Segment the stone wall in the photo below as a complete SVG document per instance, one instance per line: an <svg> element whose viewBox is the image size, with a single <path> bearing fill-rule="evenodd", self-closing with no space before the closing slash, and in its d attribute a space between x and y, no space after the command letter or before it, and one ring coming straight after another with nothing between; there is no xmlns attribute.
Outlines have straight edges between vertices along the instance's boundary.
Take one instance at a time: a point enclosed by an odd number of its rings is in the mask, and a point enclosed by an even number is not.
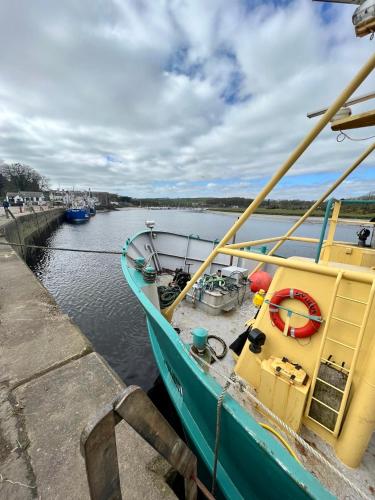
<svg viewBox="0 0 375 500"><path fill-rule="evenodd" d="M39 209L29 213L19 216L2 226L2 234L6 239L7 241L18 244L33 243L35 240L40 239L58 226L62 221L64 217L64 208L55 208L49 210L39 211ZM20 256L24 258L26 254L25 250L21 247L14 247L14 249Z"/></svg>

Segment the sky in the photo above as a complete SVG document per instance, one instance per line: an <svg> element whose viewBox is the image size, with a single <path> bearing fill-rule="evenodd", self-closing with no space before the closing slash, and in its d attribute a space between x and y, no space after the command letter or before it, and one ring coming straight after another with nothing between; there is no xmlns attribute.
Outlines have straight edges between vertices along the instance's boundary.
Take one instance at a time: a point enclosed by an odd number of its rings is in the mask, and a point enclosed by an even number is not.
<svg viewBox="0 0 375 500"><path fill-rule="evenodd" d="M51 187L104 190L135 197L255 196L316 121L307 119L306 113L327 106L341 91L374 51L375 41L355 38L351 18L354 6L338 4L322 4L308 0L152 0L1 0L0 8L0 161L26 163L50 179ZM336 141L336 134L328 127L272 193L271 198L315 198L369 146L369 142ZM375 158L374 154L337 192L337 196L359 196L375 190ZM375 90L375 79L372 75L356 93L361 94ZM357 129L350 134L357 138L374 135L372 129ZM368 104L356 106L355 111L368 110Z"/></svg>

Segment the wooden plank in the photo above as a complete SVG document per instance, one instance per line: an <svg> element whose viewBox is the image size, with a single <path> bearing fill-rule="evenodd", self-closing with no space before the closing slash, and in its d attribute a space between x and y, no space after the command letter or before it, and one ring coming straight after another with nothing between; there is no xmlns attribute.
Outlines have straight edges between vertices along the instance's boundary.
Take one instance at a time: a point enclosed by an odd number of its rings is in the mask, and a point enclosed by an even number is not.
<svg viewBox="0 0 375 500"><path fill-rule="evenodd" d="M334 131L353 129L364 127L375 126L375 109L367 112L355 115L338 120L332 123L331 128Z"/></svg>

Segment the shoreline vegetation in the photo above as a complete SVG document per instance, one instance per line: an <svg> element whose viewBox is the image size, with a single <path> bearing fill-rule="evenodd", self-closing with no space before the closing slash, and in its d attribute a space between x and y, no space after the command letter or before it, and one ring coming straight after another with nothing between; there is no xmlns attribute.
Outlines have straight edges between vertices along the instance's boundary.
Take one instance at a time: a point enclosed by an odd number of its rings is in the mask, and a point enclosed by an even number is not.
<svg viewBox="0 0 375 500"><path fill-rule="evenodd" d="M271 215L284 216L296 216L296 217L304 215L307 209L275 209L259 208L253 214L260 215L266 215L273 216ZM355 212L345 212L340 215L340 219L359 219L365 221L375 217L375 211L366 214ZM209 208L208 211L211 212L218 212L238 214L242 214L244 210L232 208L225 208L220 207L216 208ZM325 213L323 210L317 210L311 214L310 217L324 217Z"/></svg>
<svg viewBox="0 0 375 500"><path fill-rule="evenodd" d="M160 209L182 209L200 212L208 211L215 212L239 214L243 213L254 200L250 198L234 197L225 198L217 197L202 197L198 198L142 198L144 199L128 198L122 201L128 201L132 205L155 210ZM315 200L283 199L265 199L254 213L258 215L279 216L293 216L298 217L304 215L308 209L313 206ZM373 201L375 198L375 192L371 192L360 197L351 198L359 201L361 203L342 205L340 213L340 219L354 219L368 221L375 217L375 207ZM324 217L327 204L327 202L323 202L312 214L311 217ZM371 203L366 203L366 201L371 201Z"/></svg>

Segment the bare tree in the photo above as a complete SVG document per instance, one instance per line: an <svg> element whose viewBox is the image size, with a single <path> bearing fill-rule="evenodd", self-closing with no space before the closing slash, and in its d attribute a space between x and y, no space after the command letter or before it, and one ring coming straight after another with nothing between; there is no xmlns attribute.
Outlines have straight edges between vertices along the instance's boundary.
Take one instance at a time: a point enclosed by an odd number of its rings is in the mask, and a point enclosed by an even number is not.
<svg viewBox="0 0 375 500"><path fill-rule="evenodd" d="M0 173L6 180L8 190L21 191L36 191L48 188L48 182L47 178L41 175L34 169L27 165L19 163L8 164L4 163L0 165Z"/></svg>
<svg viewBox="0 0 375 500"><path fill-rule="evenodd" d="M45 176L41 176L39 183L39 188L43 191L45 191L49 190L49 179Z"/></svg>

